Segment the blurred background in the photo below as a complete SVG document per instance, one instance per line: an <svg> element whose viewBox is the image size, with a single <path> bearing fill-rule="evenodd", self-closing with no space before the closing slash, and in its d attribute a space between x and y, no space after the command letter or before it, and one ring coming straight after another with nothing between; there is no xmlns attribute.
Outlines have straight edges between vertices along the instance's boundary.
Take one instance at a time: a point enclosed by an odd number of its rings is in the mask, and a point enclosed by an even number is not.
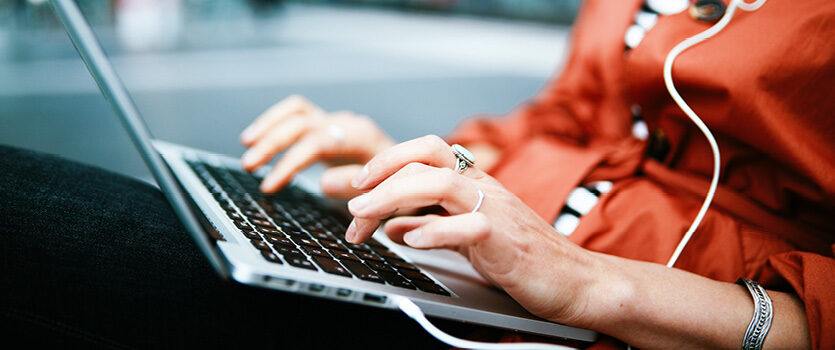
<svg viewBox="0 0 835 350"><path fill-rule="evenodd" d="M156 138L221 153L239 155L242 151L237 135L259 113L289 94L302 94L327 110L350 110L371 116L399 142L430 133L444 135L465 117L478 114L502 115L535 94L552 75L558 72L565 57L568 32L579 6L579 0L336 0L282 1L250 0L78 0L80 5ZM151 177L105 99L101 96L46 0L0 0L0 143L56 154L146 180Z"/></svg>

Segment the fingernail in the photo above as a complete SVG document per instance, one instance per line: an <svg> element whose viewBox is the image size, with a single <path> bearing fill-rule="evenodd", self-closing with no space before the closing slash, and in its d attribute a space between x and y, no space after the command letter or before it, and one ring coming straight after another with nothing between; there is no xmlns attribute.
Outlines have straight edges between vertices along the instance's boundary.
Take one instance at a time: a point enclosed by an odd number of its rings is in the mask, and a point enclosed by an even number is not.
<svg viewBox="0 0 835 350"><path fill-rule="evenodd" d="M352 213L356 213L366 207L370 200L370 195L364 194L354 198L348 202L349 209Z"/></svg>
<svg viewBox="0 0 835 350"><path fill-rule="evenodd" d="M406 233L403 238L405 243L406 243L411 246L416 246L421 236L421 232L420 228L413 230Z"/></svg>
<svg viewBox="0 0 835 350"><path fill-rule="evenodd" d="M279 177L272 175L268 175L262 182L260 186L259 187L261 191L267 193L267 192L271 192L276 186L279 181Z"/></svg>
<svg viewBox="0 0 835 350"><path fill-rule="evenodd" d="M365 164L365 165L362 169L353 179L351 183L354 188L359 188L359 187L365 180L368 176L369 173L368 164Z"/></svg>
<svg viewBox="0 0 835 350"><path fill-rule="evenodd" d="M241 134L241 139L244 143L248 143L251 142L255 135L254 134L254 130L248 128L244 130Z"/></svg>
<svg viewBox="0 0 835 350"><path fill-rule="evenodd" d="M250 152L245 152L241 159L242 163L245 167L248 167L254 165L257 161L257 155L254 153L250 151Z"/></svg>
<svg viewBox="0 0 835 350"><path fill-rule="evenodd" d="M356 235L356 223L353 219L346 231L346 235L345 236L347 241L354 244L354 240Z"/></svg>

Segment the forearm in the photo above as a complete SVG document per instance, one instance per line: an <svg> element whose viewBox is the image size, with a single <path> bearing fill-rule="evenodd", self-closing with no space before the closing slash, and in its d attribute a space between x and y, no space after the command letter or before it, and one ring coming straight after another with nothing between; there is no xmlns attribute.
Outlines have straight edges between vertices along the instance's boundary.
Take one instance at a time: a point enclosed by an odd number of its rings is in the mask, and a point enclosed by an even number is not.
<svg viewBox="0 0 835 350"><path fill-rule="evenodd" d="M596 273L602 275L592 293L606 302L590 307L589 327L620 339L641 348L697 347L702 348L740 348L745 331L753 316L753 299L744 287L731 283L719 282L681 270L668 268L662 265L636 261L600 254L595 254L601 260L601 267ZM774 317L771 329L764 344L765 348L808 348L810 344L804 308L796 296L780 292L768 291L774 306Z"/></svg>

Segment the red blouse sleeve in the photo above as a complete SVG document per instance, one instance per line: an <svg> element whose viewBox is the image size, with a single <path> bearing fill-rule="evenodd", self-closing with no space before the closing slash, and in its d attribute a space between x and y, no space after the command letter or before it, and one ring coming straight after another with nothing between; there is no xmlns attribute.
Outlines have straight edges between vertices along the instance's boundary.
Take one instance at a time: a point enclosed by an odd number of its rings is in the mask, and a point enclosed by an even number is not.
<svg viewBox="0 0 835 350"><path fill-rule="evenodd" d="M562 75L548 83L535 98L519 107L504 118L492 118L480 116L467 120L449 136L450 140L459 143L490 143L505 149L514 147L532 137L545 136L559 138L572 143L584 145L599 139L618 139L629 135L631 120L628 106L623 98L621 69L611 69L623 65L623 48L611 45L609 36L622 36L629 24L629 17L618 14L635 12L635 3L629 1L612 4L608 2L586 1L574 26L571 53ZM623 7L622 11L612 10L601 11L603 6L614 6ZM617 27L611 30L599 29L601 22L610 23L609 28Z"/></svg>
<svg viewBox="0 0 835 350"><path fill-rule="evenodd" d="M799 297L804 303L813 349L835 349L835 335L832 331L835 327L835 259L808 252L795 251L774 256L769 259L769 263L793 288ZM835 244L832 249L835 255Z"/></svg>
<svg viewBox="0 0 835 350"><path fill-rule="evenodd" d="M639 152L631 135L631 113L622 88L622 69L615 68L623 65L623 47L610 44L614 40L622 40L622 36L630 24L631 17L622 14L634 12L641 3L637 1L586 1L574 26L571 53L563 73L556 79L550 81L538 95L503 118L475 117L466 121L446 139L451 143L469 144L488 143L499 147L503 152L500 162L491 170L494 176L542 216L550 220L554 219L571 190L590 174L592 170L613 157L623 158L624 149Z"/></svg>

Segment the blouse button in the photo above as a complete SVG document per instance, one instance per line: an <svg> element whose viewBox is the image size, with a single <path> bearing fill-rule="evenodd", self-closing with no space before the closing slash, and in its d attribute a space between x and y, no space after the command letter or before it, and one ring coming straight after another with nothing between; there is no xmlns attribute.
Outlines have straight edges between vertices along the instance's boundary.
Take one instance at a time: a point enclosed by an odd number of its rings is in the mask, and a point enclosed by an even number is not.
<svg viewBox="0 0 835 350"><path fill-rule="evenodd" d="M689 0L646 0L645 5L650 10L662 15L671 15L679 13L687 9L689 4Z"/></svg>
<svg viewBox="0 0 835 350"><path fill-rule="evenodd" d="M646 30L640 26L636 24L630 26L627 31L624 38L626 46L630 49L632 49L638 46L645 36Z"/></svg>
<svg viewBox="0 0 835 350"><path fill-rule="evenodd" d="M720 0L697 0L689 10L690 16L694 19L705 22L712 23L718 21L724 14L726 10L726 5Z"/></svg>

